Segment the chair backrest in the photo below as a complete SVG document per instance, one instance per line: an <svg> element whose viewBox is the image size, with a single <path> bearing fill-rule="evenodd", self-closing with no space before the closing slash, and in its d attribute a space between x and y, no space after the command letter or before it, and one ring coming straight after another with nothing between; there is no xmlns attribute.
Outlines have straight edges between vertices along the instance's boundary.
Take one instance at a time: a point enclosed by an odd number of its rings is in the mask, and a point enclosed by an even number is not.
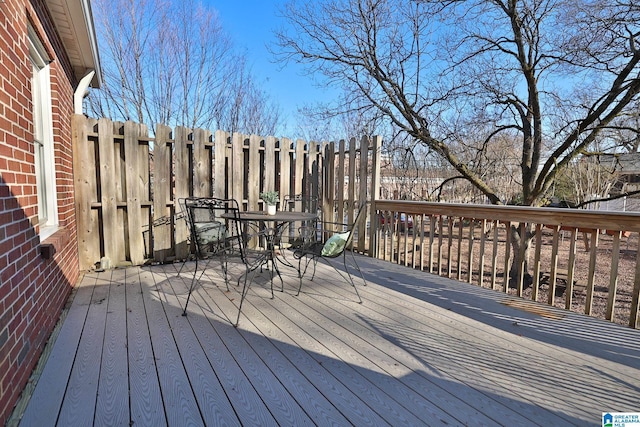
<svg viewBox="0 0 640 427"><path fill-rule="evenodd" d="M322 244L321 256L329 258L334 258L344 254L346 250L352 246L353 239L356 228L360 225L361 220L363 219L367 210L366 202L363 202L360 207L355 219L352 224L347 225L347 228L341 231L335 230L331 232L331 236Z"/></svg>
<svg viewBox="0 0 640 427"><path fill-rule="evenodd" d="M290 194L284 196L281 210L292 212L304 212L313 213L319 215L320 213L318 207L318 198L301 194ZM291 241L297 238L296 224L290 223L284 231L281 236L285 241ZM306 227L310 226L311 221L303 224ZM314 225L317 221L313 221Z"/></svg>
<svg viewBox="0 0 640 427"><path fill-rule="evenodd" d="M237 245L237 249L242 251L240 235L237 223L234 219L239 216L239 206L236 200L232 199L206 198L192 197L178 200L188 221L192 242L195 246L197 255L202 258L205 254L217 254L229 249L229 245Z"/></svg>
<svg viewBox="0 0 640 427"><path fill-rule="evenodd" d="M367 203L365 200L360 206L354 222L350 224L348 230L349 234L346 240L345 249L349 247L352 243L354 235L355 230L358 226L364 217L366 213L367 209Z"/></svg>
<svg viewBox="0 0 640 427"><path fill-rule="evenodd" d="M283 199L283 205L280 209L288 211L309 212L317 212L318 204L318 200L316 197L306 196L302 194L293 194L289 195L285 195Z"/></svg>

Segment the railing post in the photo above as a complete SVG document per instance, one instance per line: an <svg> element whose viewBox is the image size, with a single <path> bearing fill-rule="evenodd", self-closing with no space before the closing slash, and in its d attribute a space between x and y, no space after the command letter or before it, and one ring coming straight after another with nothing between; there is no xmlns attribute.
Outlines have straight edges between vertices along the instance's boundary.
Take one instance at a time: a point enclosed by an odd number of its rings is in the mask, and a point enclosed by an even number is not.
<svg viewBox="0 0 640 427"><path fill-rule="evenodd" d="M636 266L634 278L634 286L632 294L632 299L630 316L629 327L636 329L640 327L640 261L640 247L636 255Z"/></svg>
<svg viewBox="0 0 640 427"><path fill-rule="evenodd" d="M592 310L594 287L595 274L597 261L597 252L599 245L599 230L596 229L592 231L592 235L590 249L590 255L588 280L586 301L585 302L585 314L590 315Z"/></svg>

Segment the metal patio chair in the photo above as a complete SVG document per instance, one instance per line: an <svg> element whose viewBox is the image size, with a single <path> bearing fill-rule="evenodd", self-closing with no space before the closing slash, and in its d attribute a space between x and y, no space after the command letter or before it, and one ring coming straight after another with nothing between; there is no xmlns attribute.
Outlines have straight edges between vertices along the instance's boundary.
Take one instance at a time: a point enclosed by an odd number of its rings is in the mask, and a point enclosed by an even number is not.
<svg viewBox="0 0 640 427"><path fill-rule="evenodd" d="M290 194L284 196L281 210L314 213L318 213L318 198L301 194ZM280 242L280 246L286 249L294 249L302 244L303 240L302 236L298 233L297 233L293 223L291 224L284 234L283 232L282 235L286 241ZM312 228L317 228L318 220L313 220L302 224L303 227Z"/></svg>
<svg viewBox="0 0 640 427"><path fill-rule="evenodd" d="M192 278L183 312L184 317L187 313L187 307L196 284L200 279L213 258L219 258L227 290L229 291L227 261L229 255L236 254L241 255L241 237L236 224L222 215L234 216L239 209L237 201L232 199L202 198L193 197L178 200L189 228L191 243L195 250L195 266ZM199 273L199 265L202 261L206 261L203 270ZM178 273L179 275L185 265L184 261Z"/></svg>
<svg viewBox="0 0 640 427"><path fill-rule="evenodd" d="M335 271L353 287L360 304L362 301L350 271L349 264L358 272L366 287L366 281L357 262L353 252L353 241L354 233L360 223L364 219L366 211L366 202L360 206L357 216L352 224L348 224L332 222L320 222L318 227L307 228L301 227L300 231L303 238L303 244L294 250L294 257L298 259L299 288L296 295L299 295L302 288L303 278L310 264L313 264L313 271L310 281L315 277L316 261L322 261L334 268ZM329 261L341 257L344 267L344 274Z"/></svg>
<svg viewBox="0 0 640 427"><path fill-rule="evenodd" d="M226 287L229 292L229 276L228 261L231 256L239 257L246 271L238 277L237 285L244 279L238 311L238 315L234 326L238 325L243 302L256 272L266 265L273 262L271 245L274 233L269 229L259 229L251 224L239 221L239 206L237 201L233 199L203 198L186 198L179 201L186 214L192 241L196 252L194 273L192 278L182 316L187 316L187 307L196 284L205 272L198 273L198 265L200 261L206 261L205 270L212 258L220 258L220 264ZM273 265L271 271L271 293L273 299Z"/></svg>

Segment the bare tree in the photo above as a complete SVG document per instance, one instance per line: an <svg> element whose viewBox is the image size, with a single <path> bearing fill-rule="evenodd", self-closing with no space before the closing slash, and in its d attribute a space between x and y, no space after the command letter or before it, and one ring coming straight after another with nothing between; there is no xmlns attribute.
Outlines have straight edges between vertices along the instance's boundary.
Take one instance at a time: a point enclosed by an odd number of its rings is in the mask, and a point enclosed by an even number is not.
<svg viewBox="0 0 640 427"><path fill-rule="evenodd" d="M518 1L514 0L453 0L445 1L335 0L323 2L291 2L283 12L296 30L296 34L283 32L278 33L281 56L308 64L312 72L320 71L332 82L352 88L351 95L369 108L380 111L402 130L439 153L494 203L503 203L496 190L459 156L454 143L465 118L483 110L486 120L495 126L494 138L507 131L516 131L520 138L521 152L522 204L537 205L558 171L581 153L637 96L640 85L638 74L640 51L636 48L638 11L634 4L619 2L564 2L557 0Z"/></svg>
<svg viewBox="0 0 640 427"><path fill-rule="evenodd" d="M640 6L628 0L579 0L572 2L561 0L329 0L321 2L299 0L288 3L282 12L296 32L278 32L278 44L281 57L307 64L309 71L322 73L330 83L350 88L350 96L358 100L358 104L381 113L398 128L442 157L463 177L495 204L507 203L495 183L468 159L468 146L459 142L470 133L471 118L481 116L484 125L493 129L479 149L489 151L507 135L510 140L518 142L518 164L519 202L524 205L539 205L560 172L598 140L606 129L637 100L640 89L640 50L637 45L640 32ZM518 242L518 233L513 233L515 246L527 242Z"/></svg>
<svg viewBox="0 0 640 427"><path fill-rule="evenodd" d="M94 4L99 39L103 53L104 84L102 89L91 93L90 111L94 114L124 120L134 120L152 125L158 123L174 126L210 128L214 127L239 132L273 132L279 122L278 107L254 82L253 77L222 27L215 11L194 0L175 1L163 0L95 0Z"/></svg>
<svg viewBox="0 0 640 427"><path fill-rule="evenodd" d="M231 132L239 131L246 134L267 135L274 135L280 123L281 113L280 107L275 103L265 91L261 89L250 72L244 64L244 60L238 59L238 69L235 76L231 81L228 96L224 97L227 107L225 114L222 118L222 122L227 130Z"/></svg>

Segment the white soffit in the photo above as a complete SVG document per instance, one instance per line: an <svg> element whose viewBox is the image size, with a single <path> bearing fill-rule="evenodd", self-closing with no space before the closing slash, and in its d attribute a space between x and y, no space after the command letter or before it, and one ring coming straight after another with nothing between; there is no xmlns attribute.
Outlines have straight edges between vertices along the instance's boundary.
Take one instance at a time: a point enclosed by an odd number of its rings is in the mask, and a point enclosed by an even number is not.
<svg viewBox="0 0 640 427"><path fill-rule="evenodd" d="M96 73L92 81L92 87L99 87L101 83L101 74L99 57L91 9L90 0L45 0L70 61L76 76L80 80L89 70L95 70Z"/></svg>

